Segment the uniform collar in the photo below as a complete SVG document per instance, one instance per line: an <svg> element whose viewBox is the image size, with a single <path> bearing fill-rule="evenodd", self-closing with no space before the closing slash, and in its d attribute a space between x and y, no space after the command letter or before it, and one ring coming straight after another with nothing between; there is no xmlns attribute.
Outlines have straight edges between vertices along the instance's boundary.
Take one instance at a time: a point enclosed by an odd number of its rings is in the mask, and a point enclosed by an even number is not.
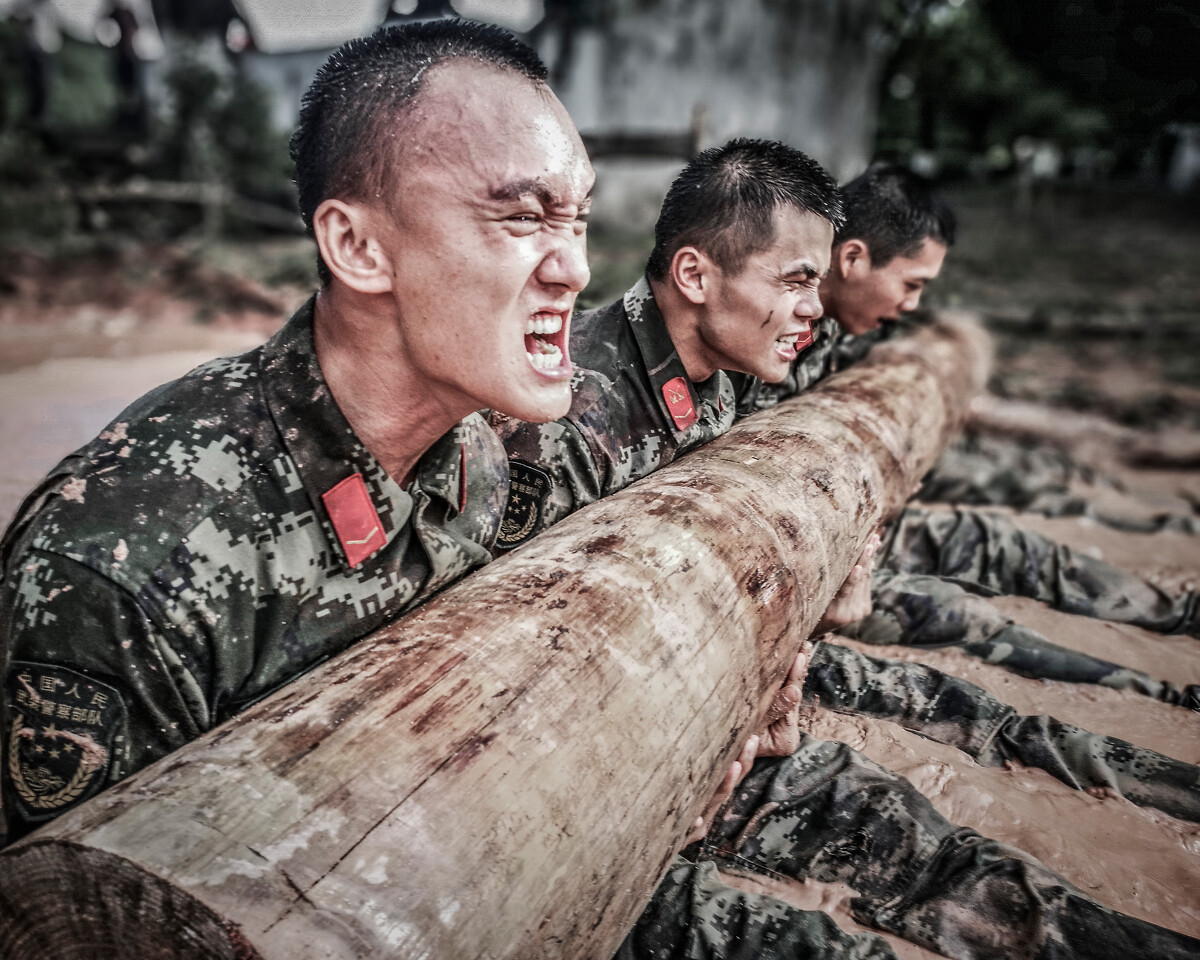
<svg viewBox="0 0 1200 960"><path fill-rule="evenodd" d="M733 394L721 388L729 379L721 370L699 385L689 379L652 292L647 279L644 275L624 296L623 301L627 320L632 331L662 416L677 437L681 437L688 430L678 426L664 388L674 392L686 389L691 405L699 420L710 420L723 417L728 396Z"/></svg>
<svg viewBox="0 0 1200 960"><path fill-rule="evenodd" d="M323 495L356 473L361 475L388 544L403 530L413 510L413 495L417 490L445 502L450 518L458 514L468 496L465 483L466 439L462 431L487 430L481 419L474 415L442 437L420 458L408 491L401 487L383 468L357 437L334 399L317 361L313 331L314 297L307 301L262 349L260 364L264 395L272 417L317 515L329 520Z"/></svg>

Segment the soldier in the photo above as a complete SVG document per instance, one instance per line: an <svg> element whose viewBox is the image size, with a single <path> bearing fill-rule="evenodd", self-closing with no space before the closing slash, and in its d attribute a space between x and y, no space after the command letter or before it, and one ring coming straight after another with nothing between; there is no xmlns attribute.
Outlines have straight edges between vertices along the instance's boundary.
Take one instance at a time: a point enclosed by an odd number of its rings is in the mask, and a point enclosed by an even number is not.
<svg viewBox="0 0 1200 960"><path fill-rule="evenodd" d="M1166 956L1187 956L1195 941L1104 909L1027 855L946 823L911 785L843 747L801 736L796 724L803 664L798 662L772 709L767 728L749 741L709 809L716 819L707 840L703 817L688 850L674 863L618 955L623 958L780 957L891 957L893 952L875 936L848 938L824 914L796 909L776 899L733 889L721 881L716 865L846 882L864 895L862 919L944 952L964 937L971 946L955 956L998 957L1063 948L1059 956L1123 956L1121 952L1086 953L1094 927L1101 941L1128 944L1130 936L1144 937ZM821 253L807 248L814 240L781 228L780 206L814 210L812 202L787 180L816 177L810 161L778 144L737 140L698 156L677 179L664 202L646 278L614 305L576 317L571 354L596 372L579 376L569 416L552 424L520 424L507 417L493 418L510 452L514 484L498 543L509 550L575 509L633 481L728 428L732 420L725 367L770 381L806 365L805 353L795 364L785 364L793 331L782 318L811 322L815 310L806 278L792 294L787 271L769 264L810 263L820 268ZM833 626L860 602L864 579L853 578L823 620ZM754 827L774 808L785 829L760 835ZM955 901L967 896L972 907L969 917ZM798 255L780 256L793 242ZM831 201L824 219L835 220ZM870 563L870 545L859 566Z"/></svg>
<svg viewBox="0 0 1200 960"><path fill-rule="evenodd" d="M833 180L811 159L778 143L735 139L721 148L702 152L675 181L661 211L646 274L619 301L576 318L570 347L574 361L599 376L579 376L569 417L543 428L492 418L509 449L514 479L520 477L531 493L514 488L496 547L512 549L567 514L642 477L730 428L736 415L730 370L773 382L782 379L811 340L822 308L817 289L829 267L831 238L843 219L840 196Z"/></svg>
<svg viewBox="0 0 1200 960"><path fill-rule="evenodd" d="M343 46L322 68L305 99L292 147L301 209L319 250L320 290L270 342L240 357L213 361L136 401L94 441L64 459L27 499L3 541L3 821L12 840L209 729L487 561L505 500L509 472L503 449L476 410L486 406L534 420L564 415L570 402L567 342L572 305L586 283L585 220L593 174L574 125L548 87L537 55L502 30L458 20L383 30Z"/></svg>
<svg viewBox="0 0 1200 960"><path fill-rule="evenodd" d="M814 346L799 359L785 380L774 386L734 373L740 416L770 406L813 385L817 380L862 358L870 347L909 328L905 315L917 309L924 286L936 278L958 230L953 210L923 177L889 164L876 164L843 188L847 219L836 240L831 273L822 284L821 297L825 312ZM951 444L926 477L917 499L1030 509L1052 516L1086 515L1115 528L1140 532L1170 529L1194 533L1199 529L1193 517L1166 514L1147 521L1107 514L1068 488L1073 478L1118 484L1077 463L1065 453L1038 449L1010 440L967 436Z"/></svg>
<svg viewBox="0 0 1200 960"><path fill-rule="evenodd" d="M957 645L1025 675L1131 689L1174 703L1200 707L1200 688L1178 688L1141 672L1069 650L1010 622L970 593L1027 595L1069 612L1130 623L1161 632L1194 632L1197 628L1197 598L1194 593L1171 596L1139 578L1017 527L1009 518L970 509L947 513L910 507L890 530L873 586L873 616L847 632L870 642L938 646ZM816 342L777 386L749 378L735 378L739 414L769 406L858 361L872 345L905 329L904 314L917 308L923 288L937 276L957 230L953 212L924 179L890 165L876 165L845 186L846 222L837 234L830 273L819 289L827 323L834 317L843 332L822 325ZM988 448L1007 451L995 461L994 489L1016 489L1002 482L1012 450L997 441ZM967 461L972 476L987 470L977 457ZM933 481L944 486L951 481L944 475Z"/></svg>

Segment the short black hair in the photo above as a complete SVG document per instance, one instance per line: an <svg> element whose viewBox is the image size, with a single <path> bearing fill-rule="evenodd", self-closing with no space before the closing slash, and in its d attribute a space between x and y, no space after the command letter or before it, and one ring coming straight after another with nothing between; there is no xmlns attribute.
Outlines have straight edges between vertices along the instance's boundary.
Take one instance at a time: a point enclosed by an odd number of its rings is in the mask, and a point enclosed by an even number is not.
<svg viewBox="0 0 1200 960"><path fill-rule="evenodd" d="M842 200L836 182L820 165L803 153L777 141L737 138L720 147L707 149L692 159L672 184L663 203L655 229L655 245L647 264L647 273L653 280L665 277L674 253L688 244L703 250L721 269L736 274L750 255L768 248L774 240L773 216L777 207L788 205L820 216L839 229L843 218Z"/></svg>
<svg viewBox="0 0 1200 960"><path fill-rule="evenodd" d="M301 215L311 236L313 217L318 206L329 197L361 198L378 194L392 162L397 158L403 132L384 127L404 118L420 92L428 69L449 60L461 58L510 70L535 82L546 82L547 70L535 52L507 31L493 25L453 18L380 28L368 37L351 40L335 51L317 73L302 101L298 123L290 142ZM323 282L329 281L329 271L318 255L318 271Z"/></svg>
<svg viewBox="0 0 1200 960"><path fill-rule="evenodd" d="M883 267L897 256L915 257L925 239L932 239L949 247L955 240L956 218L950 205L935 189L932 181L904 168L888 163L876 163L842 188L846 212L845 224L836 232L835 245L854 238L864 241L869 249L872 268Z"/></svg>

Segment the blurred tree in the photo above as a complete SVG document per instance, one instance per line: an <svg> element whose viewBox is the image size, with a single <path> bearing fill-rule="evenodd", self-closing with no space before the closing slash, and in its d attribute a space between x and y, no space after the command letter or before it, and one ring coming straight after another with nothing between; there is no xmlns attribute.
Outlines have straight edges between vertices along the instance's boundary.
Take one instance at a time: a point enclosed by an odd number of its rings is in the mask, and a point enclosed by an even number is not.
<svg viewBox="0 0 1200 960"><path fill-rule="evenodd" d="M951 171L965 169L972 159L990 157L998 164L1017 137L1030 136L1052 140L1067 148L1093 143L1107 128L1103 113L1082 103L1062 88L1046 85L1038 70L1016 58L974 0L885 0L885 19L894 47L883 77L877 149L881 154L909 158L919 152L936 158L940 167Z"/></svg>
<svg viewBox="0 0 1200 960"><path fill-rule="evenodd" d="M979 0L984 15L1018 60L1035 68L1050 80L1102 109L1109 119L1114 141L1129 165L1164 125L1172 121L1200 121L1200 73L1195 64L1200 45L1200 0L1040 0L1036 3L1017 4L1007 0Z"/></svg>

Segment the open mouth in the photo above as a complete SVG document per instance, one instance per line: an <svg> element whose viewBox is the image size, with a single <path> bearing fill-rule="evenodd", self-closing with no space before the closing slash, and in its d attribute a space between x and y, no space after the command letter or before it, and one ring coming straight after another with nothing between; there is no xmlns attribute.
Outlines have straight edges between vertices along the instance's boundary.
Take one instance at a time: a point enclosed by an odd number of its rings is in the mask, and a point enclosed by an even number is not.
<svg viewBox="0 0 1200 960"><path fill-rule="evenodd" d="M802 330L777 338L775 342L779 345L779 352L789 360L813 342L813 331L811 323L807 322Z"/></svg>
<svg viewBox="0 0 1200 960"><path fill-rule="evenodd" d="M527 318L524 339L526 352L529 363L538 372L544 374L552 374L564 371L569 372L569 364L565 331L564 313L540 311Z"/></svg>

